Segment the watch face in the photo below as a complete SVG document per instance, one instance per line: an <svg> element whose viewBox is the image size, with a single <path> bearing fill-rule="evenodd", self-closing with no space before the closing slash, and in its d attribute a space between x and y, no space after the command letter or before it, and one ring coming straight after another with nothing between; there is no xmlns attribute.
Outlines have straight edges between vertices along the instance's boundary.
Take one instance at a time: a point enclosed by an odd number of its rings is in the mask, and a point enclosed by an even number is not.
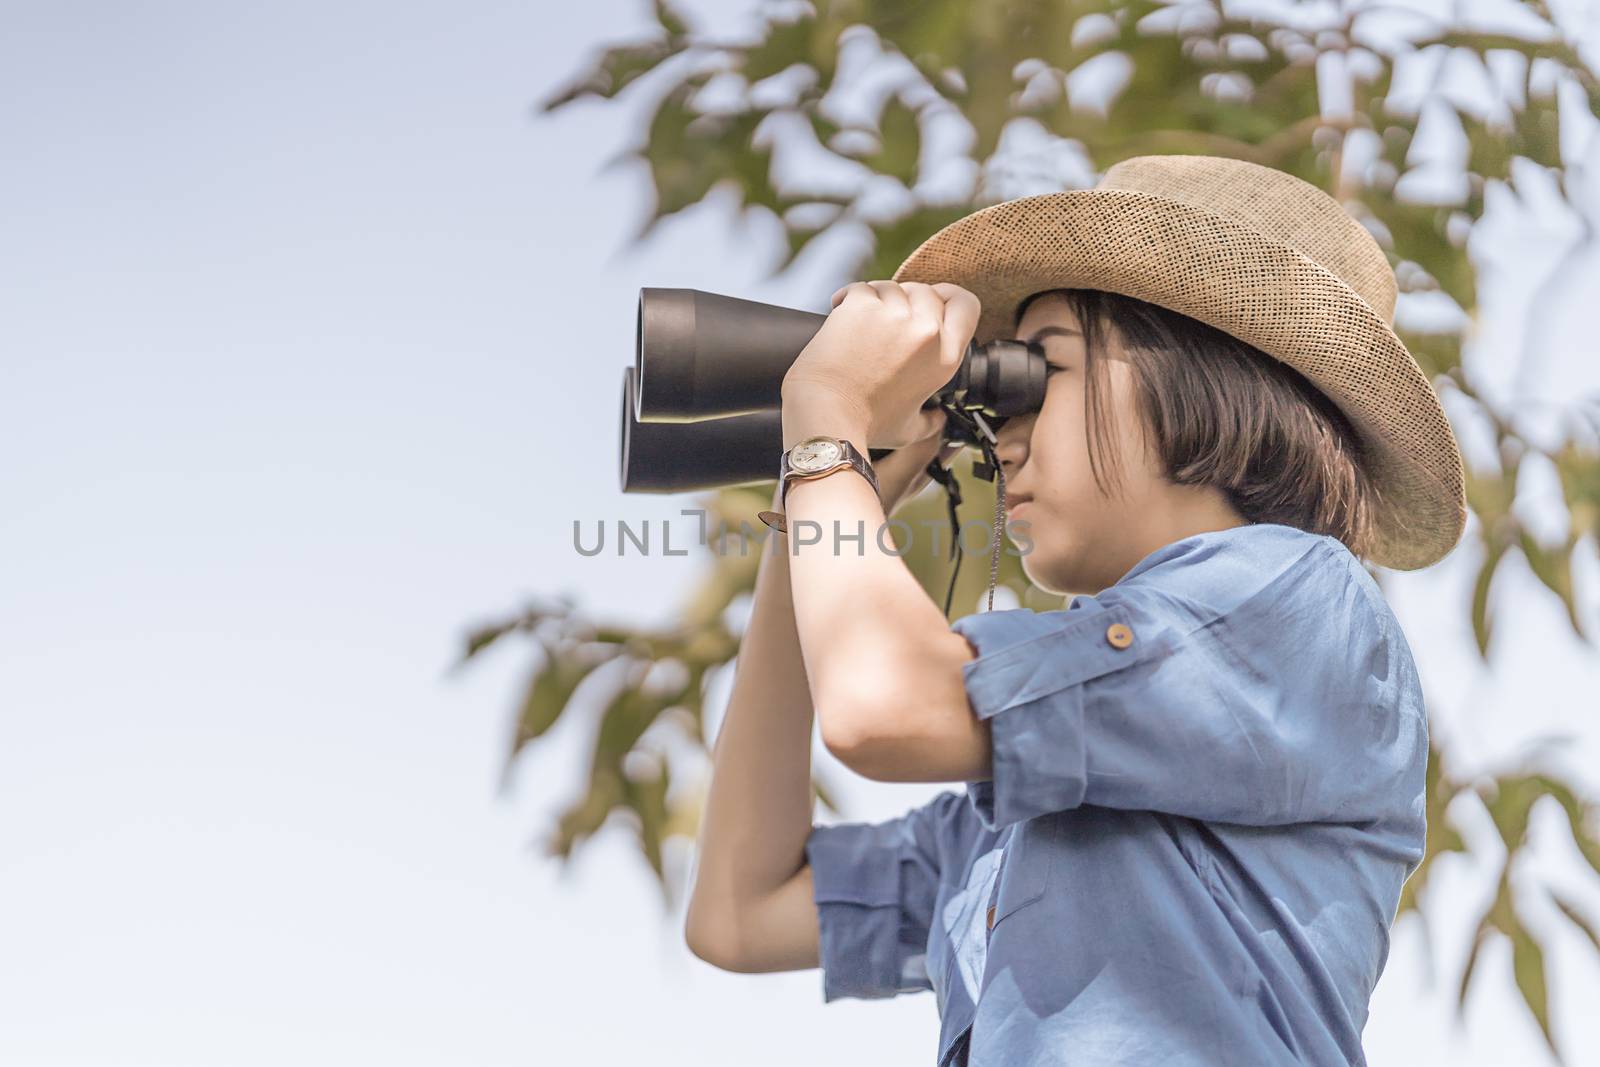
<svg viewBox="0 0 1600 1067"><path fill-rule="evenodd" d="M790 453L790 467L798 472L810 472L824 470L838 463L844 456L838 444L829 440L814 440L797 444Z"/></svg>

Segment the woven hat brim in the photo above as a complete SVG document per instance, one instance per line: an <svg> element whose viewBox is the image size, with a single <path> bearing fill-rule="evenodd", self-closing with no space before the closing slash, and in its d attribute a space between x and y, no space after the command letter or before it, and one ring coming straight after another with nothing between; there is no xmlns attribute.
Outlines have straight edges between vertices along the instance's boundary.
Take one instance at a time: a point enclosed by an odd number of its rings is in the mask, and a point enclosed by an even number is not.
<svg viewBox="0 0 1600 1067"><path fill-rule="evenodd" d="M1131 296L1205 322L1296 368L1344 411L1364 443L1367 470L1381 496L1372 561L1406 571L1428 566L1447 554L1459 540L1466 520L1464 472L1453 430L1427 378L1391 326L1347 283L1298 250L1229 218L1169 198L1127 189L1092 188L1031 196L992 205L947 225L922 243L893 274L895 282L952 282L973 292L983 305L974 338L979 344L1010 335L1017 304L1032 293L1058 288L1098 289Z"/></svg>

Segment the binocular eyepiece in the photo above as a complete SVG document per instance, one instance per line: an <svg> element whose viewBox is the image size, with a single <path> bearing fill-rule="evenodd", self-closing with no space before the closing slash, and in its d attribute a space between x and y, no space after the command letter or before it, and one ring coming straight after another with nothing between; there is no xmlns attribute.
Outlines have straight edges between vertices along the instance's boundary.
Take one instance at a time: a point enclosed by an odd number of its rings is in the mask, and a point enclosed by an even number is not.
<svg viewBox="0 0 1600 1067"><path fill-rule="evenodd" d="M689 289L642 288L638 305L634 365L624 370L619 469L622 492L681 492L775 480L782 448L781 387L785 374L825 321L825 315ZM1046 362L1041 346L1016 340L996 340L984 345L971 344L953 378L923 405L966 415L979 414L992 428L1009 416L1038 411L1044 399ZM944 434L948 443L979 444L968 419L952 418ZM870 449L873 460L890 450Z"/></svg>

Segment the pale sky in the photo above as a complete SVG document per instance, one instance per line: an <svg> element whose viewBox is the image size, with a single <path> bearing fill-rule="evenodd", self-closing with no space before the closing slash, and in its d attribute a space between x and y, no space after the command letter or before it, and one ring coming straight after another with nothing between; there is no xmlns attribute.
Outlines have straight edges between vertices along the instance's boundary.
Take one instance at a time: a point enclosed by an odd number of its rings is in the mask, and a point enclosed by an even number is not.
<svg viewBox="0 0 1600 1067"><path fill-rule="evenodd" d="M464 627L541 595L570 594L593 615L643 622L667 618L707 564L703 558L582 558L571 548L571 519L666 519L695 501L616 492L617 392L640 286L683 286L821 310L836 284L840 247L821 247L785 282L763 282L777 231L736 221L723 199L676 219L643 249L624 248L645 204L640 174L599 168L634 134L624 110L587 103L546 119L529 111L599 41L648 29L648 3L7 3L0 43L0 455L0 967L0 1062L33 1065L703 1063L932 1062L938 1024L931 994L822 1005L820 973L722 974L690 956L624 826L614 822L564 872L529 847L585 774L588 723L567 720L497 788L512 702L532 661L510 644L462 676L446 676ZM1492 675L1474 663L1462 631L1474 552L1469 544L1435 570L1397 582L1392 597L1427 679L1436 730L1470 766L1493 767L1539 736L1573 735L1564 761L1600 794L1599 666L1516 564L1496 591L1502 642ZM1365 1037L1371 1062L1543 1063L1538 1033L1512 994L1507 949L1490 946L1463 1027L1454 1023L1452 990L1485 879L1453 860L1435 874L1435 989L1414 918L1399 924ZM1514 387L1527 293L1556 287L1560 300L1536 316L1537 396L1600 388L1600 350L1582 298L1600 279L1592 251L1547 279L1567 238L1558 223L1509 214L1495 225L1479 363L1498 389ZM1551 958L1558 1032L1576 1063L1600 1047L1600 957L1544 910L1526 921L1557 933ZM856 818L888 818L946 787L867 784L832 767ZM1540 864L1600 917L1600 891L1540 812Z"/></svg>

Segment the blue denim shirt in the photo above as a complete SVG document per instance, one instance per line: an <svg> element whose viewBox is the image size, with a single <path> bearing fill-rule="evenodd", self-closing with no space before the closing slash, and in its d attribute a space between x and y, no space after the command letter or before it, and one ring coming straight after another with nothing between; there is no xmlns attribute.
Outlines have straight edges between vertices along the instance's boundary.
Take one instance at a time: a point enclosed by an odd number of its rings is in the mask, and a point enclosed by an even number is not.
<svg viewBox="0 0 1600 1067"><path fill-rule="evenodd" d="M965 617L952 624L976 649L963 675L972 708L992 729L993 773L889 821L816 826L805 844L819 909L823 1001L934 991L941 1021L936 1063L993 1067L1054 1064L1363 1064L1361 1037L1403 883L1423 857L1427 730L1417 673L1405 638L1371 576L1338 540L1275 524L1257 524L1185 537L1146 556L1112 587L1055 611L1001 610Z"/></svg>

